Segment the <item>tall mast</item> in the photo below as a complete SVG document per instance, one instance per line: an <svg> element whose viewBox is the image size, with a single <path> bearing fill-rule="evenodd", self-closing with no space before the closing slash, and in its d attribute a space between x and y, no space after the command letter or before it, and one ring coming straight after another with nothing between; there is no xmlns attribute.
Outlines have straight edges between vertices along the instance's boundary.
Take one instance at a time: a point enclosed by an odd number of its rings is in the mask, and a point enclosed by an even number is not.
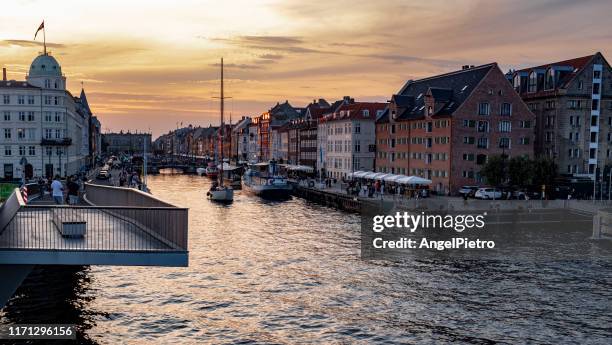
<svg viewBox="0 0 612 345"><path fill-rule="evenodd" d="M224 122L224 90L223 67L223 58L221 58L221 78L220 101L220 108L221 126L220 131L221 129L220 148L221 163L220 174L220 186L223 186L223 166L224 162L223 147L223 143L225 131Z"/></svg>

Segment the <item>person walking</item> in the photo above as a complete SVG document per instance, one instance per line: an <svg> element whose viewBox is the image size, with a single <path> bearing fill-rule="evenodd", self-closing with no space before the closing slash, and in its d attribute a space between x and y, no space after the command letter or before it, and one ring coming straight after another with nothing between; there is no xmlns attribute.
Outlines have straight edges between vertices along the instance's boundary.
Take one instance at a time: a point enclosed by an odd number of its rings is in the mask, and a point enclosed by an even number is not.
<svg viewBox="0 0 612 345"><path fill-rule="evenodd" d="M70 205L74 205L78 204L79 198L78 194L80 188L79 184L75 181L76 177L72 176L74 177L70 177L67 183L68 193L68 201Z"/></svg>
<svg viewBox="0 0 612 345"><path fill-rule="evenodd" d="M60 176L55 174L55 178L51 184L52 196L56 204L60 205L63 204L63 191L64 189L62 184L60 180Z"/></svg>

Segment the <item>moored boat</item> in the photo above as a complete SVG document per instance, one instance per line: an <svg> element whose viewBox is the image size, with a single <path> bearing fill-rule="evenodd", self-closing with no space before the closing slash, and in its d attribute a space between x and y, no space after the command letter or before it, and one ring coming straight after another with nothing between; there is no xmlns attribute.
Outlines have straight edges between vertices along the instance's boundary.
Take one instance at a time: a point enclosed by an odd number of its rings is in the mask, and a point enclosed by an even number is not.
<svg viewBox="0 0 612 345"><path fill-rule="evenodd" d="M252 164L246 171L244 175L243 182L244 190L265 199L272 199L276 200L289 199L292 191L292 187L287 181L286 177L279 174L277 164L274 160L267 163L262 163Z"/></svg>

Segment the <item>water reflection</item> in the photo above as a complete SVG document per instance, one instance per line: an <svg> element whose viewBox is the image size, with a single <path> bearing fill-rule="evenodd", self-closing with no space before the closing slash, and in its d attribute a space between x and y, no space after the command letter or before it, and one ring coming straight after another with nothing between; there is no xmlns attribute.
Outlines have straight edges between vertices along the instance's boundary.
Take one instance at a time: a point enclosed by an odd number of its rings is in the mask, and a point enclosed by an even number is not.
<svg viewBox="0 0 612 345"><path fill-rule="evenodd" d="M87 336L87 331L95 325L95 318L104 316L104 312L93 312L89 306L95 296L95 291L91 290L91 280L88 266L37 266L29 275L18 289L13 297L0 313L0 324L47 324L68 323L77 325L77 339L79 344L98 344ZM75 343L74 341L58 340L46 340L36 341L16 340L13 344L54 344ZM6 344L12 343L5 339Z"/></svg>

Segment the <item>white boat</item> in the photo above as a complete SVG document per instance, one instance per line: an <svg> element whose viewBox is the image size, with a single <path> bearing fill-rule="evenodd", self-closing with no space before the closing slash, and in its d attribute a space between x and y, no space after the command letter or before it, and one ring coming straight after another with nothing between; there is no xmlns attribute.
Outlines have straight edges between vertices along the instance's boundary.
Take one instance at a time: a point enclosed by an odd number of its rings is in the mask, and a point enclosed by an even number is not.
<svg viewBox="0 0 612 345"><path fill-rule="evenodd" d="M288 199L292 190L292 186L288 183L286 178L278 173L278 168L275 161L271 161L268 163L259 163L251 165L246 171L243 178L243 189L246 191L266 199Z"/></svg>
<svg viewBox="0 0 612 345"><path fill-rule="evenodd" d="M220 123L219 134L220 148L219 150L222 163L218 169L213 163L209 163L206 169L206 176L219 179L219 186L215 182L207 193L208 198L213 201L228 203L233 201L233 190L231 186L224 186L223 166L225 161L223 157L223 145L225 133L224 114L224 98L223 77L223 60L221 57L221 76L220 101Z"/></svg>
<svg viewBox="0 0 612 345"><path fill-rule="evenodd" d="M221 202L229 202L233 201L233 197L234 191L230 186L224 186L222 187L218 187L214 189L208 190L207 194L210 200Z"/></svg>
<svg viewBox="0 0 612 345"><path fill-rule="evenodd" d="M196 169L196 173L200 176L202 176L206 175L206 168L200 167Z"/></svg>

